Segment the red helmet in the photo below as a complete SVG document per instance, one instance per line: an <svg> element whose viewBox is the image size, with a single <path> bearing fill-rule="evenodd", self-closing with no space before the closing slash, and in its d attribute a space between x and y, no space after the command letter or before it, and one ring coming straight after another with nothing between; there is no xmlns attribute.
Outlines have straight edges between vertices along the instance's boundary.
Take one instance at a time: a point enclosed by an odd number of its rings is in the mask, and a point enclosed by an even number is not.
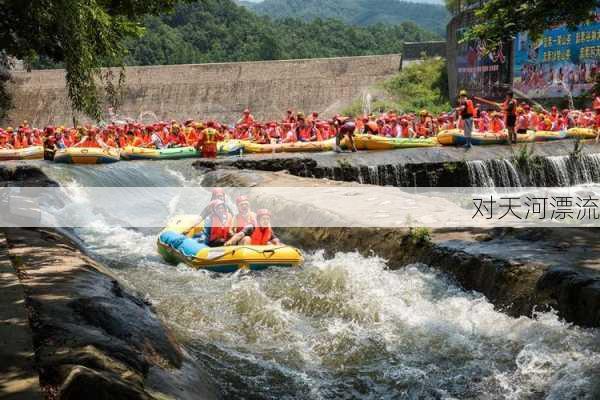
<svg viewBox="0 0 600 400"><path fill-rule="evenodd" d="M265 209L260 209L256 212L257 218L261 218L259 217L266 215L270 217L271 217L271 214L269 210Z"/></svg>
<svg viewBox="0 0 600 400"><path fill-rule="evenodd" d="M224 190L221 188L213 188L211 191L213 199L214 198L217 196L224 196L225 194Z"/></svg>
<svg viewBox="0 0 600 400"><path fill-rule="evenodd" d="M248 197L245 195L239 195L236 200L236 204L240 205L240 204L245 202L248 203L249 201Z"/></svg>

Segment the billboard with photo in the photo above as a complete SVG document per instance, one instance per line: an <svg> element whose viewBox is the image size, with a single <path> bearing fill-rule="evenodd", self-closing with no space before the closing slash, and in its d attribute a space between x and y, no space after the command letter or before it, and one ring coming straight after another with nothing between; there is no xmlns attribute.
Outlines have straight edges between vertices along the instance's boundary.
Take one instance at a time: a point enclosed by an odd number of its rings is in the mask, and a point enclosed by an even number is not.
<svg viewBox="0 0 600 400"><path fill-rule="evenodd" d="M501 46L495 51L487 51L481 42L474 41L461 43L460 36L469 28L465 27L457 32L458 36L458 42L456 63L457 71L457 85L459 89L465 89L472 95L494 99L503 97L511 83L510 62L510 45Z"/></svg>
<svg viewBox="0 0 600 400"><path fill-rule="evenodd" d="M597 17L597 22L582 24L574 31L570 31L565 25L546 30L540 40L532 41L526 32L519 34L514 41L514 50L513 87L516 93L522 96L532 98L550 98L568 96L578 96L586 93L592 88L595 74L600 71L600 22Z"/></svg>

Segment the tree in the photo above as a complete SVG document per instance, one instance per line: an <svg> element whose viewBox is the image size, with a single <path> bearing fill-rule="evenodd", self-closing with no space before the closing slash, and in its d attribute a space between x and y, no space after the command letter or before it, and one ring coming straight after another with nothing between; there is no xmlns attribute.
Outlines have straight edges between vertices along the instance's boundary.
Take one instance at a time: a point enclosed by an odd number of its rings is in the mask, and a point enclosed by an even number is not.
<svg viewBox="0 0 600 400"><path fill-rule="evenodd" d="M544 30L552 26L564 24L574 29L579 24L595 19L595 10L600 4L599 0L531 0L527 1L519 0L490 0L476 11L476 16L480 22L467 32L464 39L466 41L479 39L485 41L487 49L492 49L504 41L513 39L518 32L529 32L530 36L535 39L540 37Z"/></svg>
<svg viewBox="0 0 600 400"><path fill-rule="evenodd" d="M99 68L106 65L115 66L121 65L126 51L124 44L126 38L137 37L144 33L140 22L142 17L149 14L158 14L170 11L178 0L0 0L0 49L7 55L26 60L41 58L63 63L65 68L68 93L74 110L83 112L97 119L100 119L100 102L95 78L101 79Z"/></svg>

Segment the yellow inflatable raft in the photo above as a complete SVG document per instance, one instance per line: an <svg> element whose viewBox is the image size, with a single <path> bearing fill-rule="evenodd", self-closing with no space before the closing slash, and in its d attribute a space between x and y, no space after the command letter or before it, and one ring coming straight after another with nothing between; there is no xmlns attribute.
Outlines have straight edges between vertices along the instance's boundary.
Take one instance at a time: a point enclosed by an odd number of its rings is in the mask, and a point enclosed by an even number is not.
<svg viewBox="0 0 600 400"><path fill-rule="evenodd" d="M598 134L594 129L588 128L572 128L567 130L567 136L571 138L591 139L595 139L596 138Z"/></svg>
<svg viewBox="0 0 600 400"><path fill-rule="evenodd" d="M69 147L71 148L61 149L56 151L54 157L54 161L58 163L81 164L100 164L113 163L120 160L120 153L118 149L114 148L106 148L108 149L89 147L90 148Z"/></svg>
<svg viewBox="0 0 600 400"><path fill-rule="evenodd" d="M278 245L256 246L251 245L214 247L209 247L205 244L187 236L185 233L201 223L198 216L180 216L170 223L160 234L157 241L158 252L166 261L173 264L182 263L196 269L202 269L214 272L225 273L235 272L240 269L253 270L261 270L273 267L297 267L303 263L302 253L296 248L285 245Z"/></svg>
<svg viewBox="0 0 600 400"><path fill-rule="evenodd" d="M325 141L307 142L284 143L278 144L261 144L249 142L244 142L244 153L266 153L297 152L321 152L334 150L335 139L330 139Z"/></svg>
<svg viewBox="0 0 600 400"><path fill-rule="evenodd" d="M31 146L26 148L20 149L0 149L0 161L17 160L40 160L44 158L44 148L41 146Z"/></svg>
<svg viewBox="0 0 600 400"><path fill-rule="evenodd" d="M431 147L435 147L439 145L436 138L390 138L376 135L364 134L354 135L354 142L357 150L387 150L412 148ZM342 146L347 148L349 144L346 138L342 142Z"/></svg>
<svg viewBox="0 0 600 400"><path fill-rule="evenodd" d="M507 144L508 138L508 134L506 130L498 133L488 132L473 132L471 138L471 145L492 145ZM454 129L439 132L437 139L440 144L446 146L461 146L466 144L466 138L462 130ZM524 134L517 134L517 143L530 143L536 140L535 134L533 131L529 131Z"/></svg>

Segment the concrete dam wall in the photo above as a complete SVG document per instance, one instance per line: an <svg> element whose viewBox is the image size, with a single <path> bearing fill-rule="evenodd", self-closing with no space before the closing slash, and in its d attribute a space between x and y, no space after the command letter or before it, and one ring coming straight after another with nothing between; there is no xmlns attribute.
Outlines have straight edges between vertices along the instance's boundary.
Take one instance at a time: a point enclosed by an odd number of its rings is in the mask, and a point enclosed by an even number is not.
<svg viewBox="0 0 600 400"><path fill-rule="evenodd" d="M137 67L127 67L123 104L117 112L120 117L136 118L153 113L160 119L213 118L229 122L235 121L246 107L251 108L254 115L260 119L281 119L287 108L308 112L319 111L328 116L337 112L367 91L375 84L392 76L400 70L402 61L401 55L374 56L300 60ZM5 123L16 124L25 118L37 126L48 124L72 124L73 114L66 93L64 70L39 70L30 72L14 72L11 87L14 105ZM84 116L78 115L78 122L88 121Z"/></svg>

